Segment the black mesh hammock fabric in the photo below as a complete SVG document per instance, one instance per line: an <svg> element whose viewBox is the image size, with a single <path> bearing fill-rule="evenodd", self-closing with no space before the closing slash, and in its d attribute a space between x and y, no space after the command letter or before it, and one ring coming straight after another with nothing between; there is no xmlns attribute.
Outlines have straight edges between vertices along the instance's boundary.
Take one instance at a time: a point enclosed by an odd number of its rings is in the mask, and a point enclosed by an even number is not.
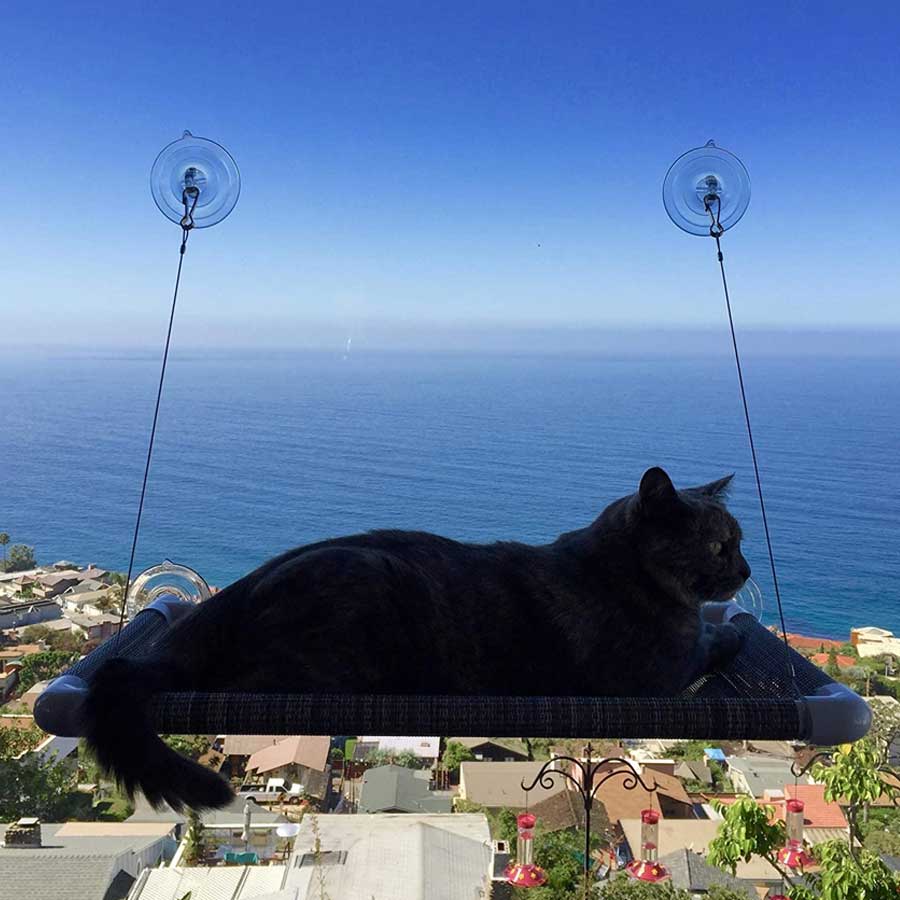
<svg viewBox="0 0 900 900"><path fill-rule="evenodd" d="M731 603L715 617L727 617L745 635L742 650L729 666L694 683L682 695L670 698L522 697L337 694L269 694L170 692L158 694L152 704L152 721L159 733L292 734L435 734L554 737L571 736L691 739L787 739L829 745L855 740L867 732L871 716L866 702L794 651L787 650L781 639ZM110 656L146 655L178 615L191 607L170 597L159 599L140 612L116 639L110 639L70 669L38 698L34 711L38 725L52 734L81 736L80 707L93 672Z"/></svg>

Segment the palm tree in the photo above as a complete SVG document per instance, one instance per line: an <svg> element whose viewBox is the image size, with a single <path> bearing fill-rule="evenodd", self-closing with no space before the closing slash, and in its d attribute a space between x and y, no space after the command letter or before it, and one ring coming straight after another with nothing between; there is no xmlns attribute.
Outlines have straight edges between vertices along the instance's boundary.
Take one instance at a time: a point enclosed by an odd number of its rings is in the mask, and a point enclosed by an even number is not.
<svg viewBox="0 0 900 900"><path fill-rule="evenodd" d="M6 566L6 547L10 542L10 537L8 533L4 532L0 532L0 544L3 548L3 563L2 570L5 570Z"/></svg>

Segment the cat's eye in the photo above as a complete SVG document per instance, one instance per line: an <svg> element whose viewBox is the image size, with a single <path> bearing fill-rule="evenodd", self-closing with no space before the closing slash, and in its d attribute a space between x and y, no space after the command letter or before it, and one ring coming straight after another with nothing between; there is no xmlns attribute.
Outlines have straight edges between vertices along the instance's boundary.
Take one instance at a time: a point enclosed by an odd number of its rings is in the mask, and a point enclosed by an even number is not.
<svg viewBox="0 0 900 900"><path fill-rule="evenodd" d="M709 545L710 552L714 555L718 555L722 552L723 545L720 541L711 541Z"/></svg>

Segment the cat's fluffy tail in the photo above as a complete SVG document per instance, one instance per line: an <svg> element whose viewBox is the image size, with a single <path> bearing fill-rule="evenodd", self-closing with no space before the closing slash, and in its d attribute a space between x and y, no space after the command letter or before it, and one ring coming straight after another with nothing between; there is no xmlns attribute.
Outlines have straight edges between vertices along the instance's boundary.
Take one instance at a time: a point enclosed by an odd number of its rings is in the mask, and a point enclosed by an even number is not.
<svg viewBox="0 0 900 900"><path fill-rule="evenodd" d="M213 771L180 755L163 742L151 728L147 708L153 692L172 687L172 676L159 663L151 664L115 657L100 667L92 680L85 706L86 722L85 739L101 767L112 774L130 797L139 789L157 809L164 802L178 812L185 806L197 809L224 807L235 797L229 785Z"/></svg>

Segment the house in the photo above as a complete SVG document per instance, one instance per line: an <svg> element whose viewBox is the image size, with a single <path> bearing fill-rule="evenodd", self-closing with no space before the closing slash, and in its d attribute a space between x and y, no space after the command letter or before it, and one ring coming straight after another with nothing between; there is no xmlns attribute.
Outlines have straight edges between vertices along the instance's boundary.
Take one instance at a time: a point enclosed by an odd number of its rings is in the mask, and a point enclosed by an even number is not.
<svg viewBox="0 0 900 900"><path fill-rule="evenodd" d="M649 808L658 810L664 818L693 818L695 814L693 804L679 778L665 771L670 767L674 768L674 761L660 761L659 771L646 763L634 764L644 782L654 790L645 790L639 781L632 789L626 788L627 777L631 774L631 769L612 760L599 764L598 773L614 772L621 773L609 778L599 786L595 795L605 808L610 822L614 823L623 818L639 818L642 810ZM581 773L577 767L572 766L569 773L575 781L580 781Z"/></svg>
<svg viewBox="0 0 900 900"><path fill-rule="evenodd" d="M528 755L522 742L514 739L508 739L481 737L451 737L446 741L460 744L468 749L477 761L528 761Z"/></svg>
<svg viewBox="0 0 900 900"><path fill-rule="evenodd" d="M659 861L669 870L670 876L669 880L674 888L686 891L697 900L707 896L715 884L729 889L752 900L757 900L758 895L751 883L737 878L722 870L709 864L699 853L687 848L681 848L661 857Z"/></svg>
<svg viewBox="0 0 900 900"><path fill-rule="evenodd" d="M14 758L19 760L26 759L36 759L40 765L54 764L64 764L73 769L77 758L77 753L80 737L65 737L49 735L34 748L21 753Z"/></svg>
<svg viewBox="0 0 900 900"><path fill-rule="evenodd" d="M792 782L794 777L791 771L791 762L787 760L753 756L745 757L727 757L728 774L736 792L748 794L761 799L767 791L782 791L785 784Z"/></svg>
<svg viewBox="0 0 900 900"><path fill-rule="evenodd" d="M5 702L14 693L19 681L19 670L22 663L18 660L7 660L0 662L0 703Z"/></svg>
<svg viewBox="0 0 900 900"><path fill-rule="evenodd" d="M33 587L34 596L39 598L48 599L64 593L67 589L76 585L82 580L81 574L72 570L39 576Z"/></svg>
<svg viewBox="0 0 900 900"><path fill-rule="evenodd" d="M428 765L433 766L440 754L440 737L435 737L360 736L356 746L358 751L361 747L367 756L372 750L398 755L404 753L411 753ZM354 759L366 759L354 751Z"/></svg>
<svg viewBox="0 0 900 900"><path fill-rule="evenodd" d="M701 761L684 760L675 767L673 774L680 780L698 782L707 787L711 787L714 783L712 773L708 765Z"/></svg>
<svg viewBox="0 0 900 900"><path fill-rule="evenodd" d="M835 654L835 662L840 669L846 669L858 665L858 660L853 657L841 654ZM830 662L830 655L827 653L817 653L810 657L810 661L816 665L823 668Z"/></svg>
<svg viewBox="0 0 900 900"><path fill-rule="evenodd" d="M196 900L226 898L233 900L318 900L326 896L332 900L451 900L470 900L488 896L493 857L487 821L483 815L390 815L324 816L317 819L314 828L311 816L303 819L289 863L260 866L186 867L177 866L143 872L128 900L182 900L189 892Z"/></svg>
<svg viewBox="0 0 900 900"><path fill-rule="evenodd" d="M831 639L811 637L787 632L786 636L789 646L796 650L819 651L821 650L827 653L831 649L840 649L845 642Z"/></svg>
<svg viewBox="0 0 900 900"><path fill-rule="evenodd" d="M359 796L358 813L450 813L452 805L450 792L432 792L429 788L430 774L426 771L415 770L395 765L373 767L365 772Z"/></svg>
<svg viewBox="0 0 900 900"><path fill-rule="evenodd" d="M537 816L541 833L552 833L567 829L584 829L585 810L583 801L580 795L574 791L564 790L555 793L529 807L529 811ZM601 835L605 840L609 834L610 824L605 807L600 801L593 799L591 809L591 833Z"/></svg>
<svg viewBox="0 0 900 900"><path fill-rule="evenodd" d="M717 836L720 821L705 819L661 819L659 823L658 840L658 852L660 857L665 857L680 850L688 849L706 858L709 843ZM753 856L749 862L741 861L737 864L736 876L739 880L764 888L780 887L782 882L780 873L764 858ZM622 852L626 859L640 857L641 835L641 818L619 820L619 825L623 837Z"/></svg>
<svg viewBox="0 0 900 900"><path fill-rule="evenodd" d="M143 870L171 860L177 846L170 823L75 822L44 824L33 818L26 818L7 828L0 852L0 893L4 897L34 900L123 900Z"/></svg>
<svg viewBox="0 0 900 900"><path fill-rule="evenodd" d="M212 747L225 757L219 771L226 777L232 777L239 778L245 775L249 758L262 749L273 746L289 737L285 735L218 735Z"/></svg>
<svg viewBox="0 0 900 900"><path fill-rule="evenodd" d="M0 648L0 666L5 661L21 659L31 654L40 652L44 649L40 644L30 643L19 643Z"/></svg>
<svg viewBox="0 0 900 900"><path fill-rule="evenodd" d="M538 783L527 795L521 783L529 784L534 781L544 762L490 762L466 761L460 765L459 797L490 809L508 808L521 809L533 805L565 788L565 778L561 775L553 776L553 787L545 787Z"/></svg>
<svg viewBox="0 0 900 900"><path fill-rule="evenodd" d="M87 615L100 616L106 614L102 607L108 604L110 595L109 588L94 589L82 591L78 589L84 585L79 586L66 592L58 598L66 613L73 612ZM92 581L85 584L93 584Z"/></svg>
<svg viewBox="0 0 900 900"><path fill-rule="evenodd" d="M82 613L68 613L67 618L71 624L71 630L89 640L103 641L117 633L119 626L119 617L108 613L101 613L97 615L89 615Z"/></svg>
<svg viewBox="0 0 900 900"><path fill-rule="evenodd" d="M869 657L890 654L888 655L900 656L900 639L896 638L891 631L872 626L853 628L850 633L850 642L856 649L860 657Z"/></svg>
<svg viewBox="0 0 900 900"><path fill-rule="evenodd" d="M450 814L440 815L381 814L377 815L319 816L314 833L312 817L304 817L295 844L285 888L296 891L297 900L316 900L323 895L335 900L368 900L372 897L388 900L472 900L489 895L493 855L488 823L484 814ZM320 848L317 869L315 848L317 841Z"/></svg>
<svg viewBox="0 0 900 900"><path fill-rule="evenodd" d="M128 900L181 900L192 897L202 900L266 900L294 900L296 893L280 893L288 874L287 865L251 866L177 866L161 869L145 870L133 888Z"/></svg>
<svg viewBox="0 0 900 900"><path fill-rule="evenodd" d="M41 600L20 602L0 602L0 630L22 628L35 624L40 624L59 619L62 615L59 605L52 600Z"/></svg>
<svg viewBox="0 0 900 900"><path fill-rule="evenodd" d="M327 771L331 739L327 736L293 736L284 738L253 753L248 760L246 766L247 778L266 778L278 777L303 785L309 795L319 798L325 797L328 785Z"/></svg>

